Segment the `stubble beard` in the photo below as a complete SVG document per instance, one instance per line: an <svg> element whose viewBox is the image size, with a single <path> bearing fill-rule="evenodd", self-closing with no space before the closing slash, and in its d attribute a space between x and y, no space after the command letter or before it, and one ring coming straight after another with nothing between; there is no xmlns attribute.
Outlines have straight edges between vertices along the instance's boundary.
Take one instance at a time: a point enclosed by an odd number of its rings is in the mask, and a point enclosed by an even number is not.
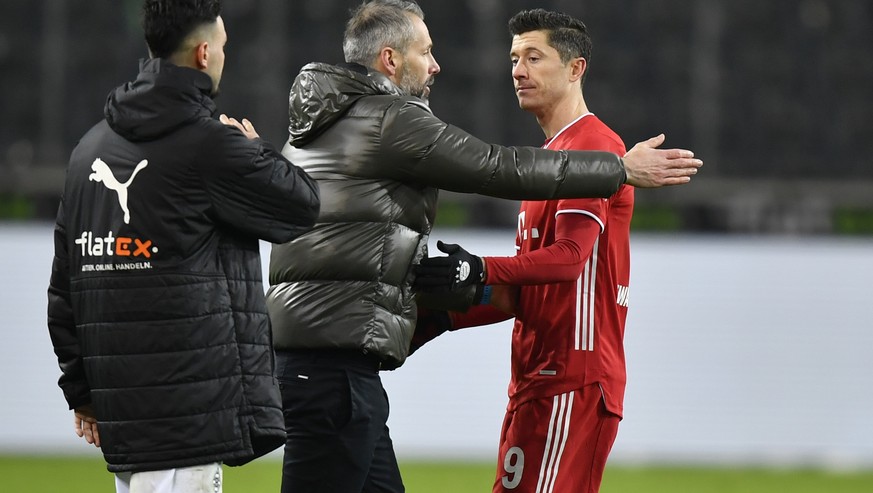
<svg viewBox="0 0 873 493"><path fill-rule="evenodd" d="M433 82L433 78L431 77L422 82L418 81L413 73L404 67L401 71L398 86L403 93L412 96L422 99L425 103L429 103L427 87Z"/></svg>

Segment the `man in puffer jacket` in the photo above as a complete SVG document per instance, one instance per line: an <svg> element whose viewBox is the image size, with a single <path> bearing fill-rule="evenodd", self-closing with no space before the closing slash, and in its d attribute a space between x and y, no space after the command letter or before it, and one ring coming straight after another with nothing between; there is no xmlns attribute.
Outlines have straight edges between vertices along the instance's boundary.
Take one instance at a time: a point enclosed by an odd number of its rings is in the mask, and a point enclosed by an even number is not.
<svg viewBox="0 0 873 493"><path fill-rule="evenodd" d="M433 116L426 103L433 77L439 72L421 9L415 3L398 0L378 0L360 5L347 25L344 42L346 65L309 64L297 76L290 93L290 141L282 152L318 180L321 191L321 211L315 228L292 242L272 247L268 307L273 324L278 373L283 394L287 434L282 491L287 493L314 492L404 491L387 427L388 404L378 372L399 367L406 358L416 322L416 306L411 267L426 255L426 243L433 223L439 189L514 199L541 200L564 197L609 197L627 180L621 158L611 153L553 152L532 148L507 148L485 143ZM636 146L625 159L630 184L644 186L685 183L701 163L688 151L655 149L658 139Z"/></svg>
<svg viewBox="0 0 873 493"><path fill-rule="evenodd" d="M112 91L105 106L105 118L84 136L71 155L55 230L55 253L48 296L48 327L62 372L59 384L74 415L78 434L101 448L119 491L221 491L221 464L240 465L275 449L285 442L280 392L274 373L274 357L262 283L258 239L286 243L312 227L320 207L317 184L256 134L248 120L214 119L216 95L224 63L225 32L218 0L146 0L143 25L152 59L143 61L137 79Z"/></svg>

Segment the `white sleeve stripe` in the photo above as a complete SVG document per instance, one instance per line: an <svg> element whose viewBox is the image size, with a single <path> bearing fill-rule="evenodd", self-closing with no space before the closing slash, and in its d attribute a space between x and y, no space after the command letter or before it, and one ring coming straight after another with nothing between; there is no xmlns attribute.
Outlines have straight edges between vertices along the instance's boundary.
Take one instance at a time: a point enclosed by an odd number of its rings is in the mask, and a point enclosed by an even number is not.
<svg viewBox="0 0 873 493"><path fill-rule="evenodd" d="M594 219L599 224L601 229L601 233L605 230L605 226L601 219L596 215L590 211L575 209L564 209L556 212L555 217L561 214L569 214L569 213L586 215Z"/></svg>

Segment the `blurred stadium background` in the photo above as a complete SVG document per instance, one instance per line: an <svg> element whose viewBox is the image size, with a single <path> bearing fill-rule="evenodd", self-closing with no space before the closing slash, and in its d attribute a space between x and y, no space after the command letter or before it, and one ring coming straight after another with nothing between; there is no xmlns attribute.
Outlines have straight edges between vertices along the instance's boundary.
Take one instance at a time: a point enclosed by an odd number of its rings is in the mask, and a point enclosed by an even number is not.
<svg viewBox="0 0 873 493"><path fill-rule="evenodd" d="M630 144L664 131L668 145L692 148L706 160L706 168L693 187L639 193L636 227L642 229L769 233L873 233L873 90L873 29L873 6L868 0L619 0L607 1L551 0L443 0L423 2L441 70L431 98L435 114L489 141L504 144L541 145L543 137L533 118L518 109L511 86L506 20L520 9L540 6L575 14L588 23L595 44L586 91L589 106ZM0 134L0 217L43 219L53 217L67 155L77 140L102 114L103 101L111 88L134 77L145 51L138 19L139 0L3 0L0 12L0 99L3 110L3 130ZM310 61L341 62L341 35L348 10L358 0L225 0L224 14L230 38L219 110L251 119L264 137L281 145L287 136L287 91L300 66ZM514 226L514 204L445 193L441 220L449 225Z"/></svg>
<svg viewBox="0 0 873 493"><path fill-rule="evenodd" d="M668 146L692 148L707 164L691 186L638 193L634 225L634 291L627 339L630 379L626 415L612 460L618 465L663 464L873 469L873 396L871 392L873 328L864 287L873 276L873 47L873 4L867 0L612 0L443 0L422 2L441 68L430 102L436 115L488 141L509 145L541 145L543 137L534 119L517 108L509 74L507 20L518 9L540 7L566 11L585 20L595 40L586 94L590 108L622 135L627 145L664 131ZM56 382L57 371L44 325L45 292L51 255L51 225L62 186L66 158L80 136L100 118L108 90L134 77L145 49L138 21L139 0L2 0L0 19L0 308L8 341L0 347L0 421L11 425L0 431L0 454L61 452L92 455L75 438ZM491 461L503 412L508 366L508 325L442 337L384 380L392 399L392 426L400 455L413 460ZM340 41L346 14L358 0L224 0L224 16L230 38L219 110L252 119L262 136L281 146L286 137L288 87L301 66L310 61L341 62ZM512 254L517 203L444 192L434 239L454 239L478 254Z"/></svg>

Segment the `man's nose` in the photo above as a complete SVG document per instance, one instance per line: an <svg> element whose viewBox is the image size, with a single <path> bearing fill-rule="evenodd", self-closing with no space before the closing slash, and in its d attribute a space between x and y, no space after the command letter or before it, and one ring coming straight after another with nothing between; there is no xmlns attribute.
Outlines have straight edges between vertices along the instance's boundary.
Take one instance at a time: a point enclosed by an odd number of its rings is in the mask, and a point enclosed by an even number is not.
<svg viewBox="0 0 873 493"><path fill-rule="evenodd" d="M522 63L518 63L513 67L512 72L512 76L514 79L518 79L525 78L526 76L526 71Z"/></svg>

